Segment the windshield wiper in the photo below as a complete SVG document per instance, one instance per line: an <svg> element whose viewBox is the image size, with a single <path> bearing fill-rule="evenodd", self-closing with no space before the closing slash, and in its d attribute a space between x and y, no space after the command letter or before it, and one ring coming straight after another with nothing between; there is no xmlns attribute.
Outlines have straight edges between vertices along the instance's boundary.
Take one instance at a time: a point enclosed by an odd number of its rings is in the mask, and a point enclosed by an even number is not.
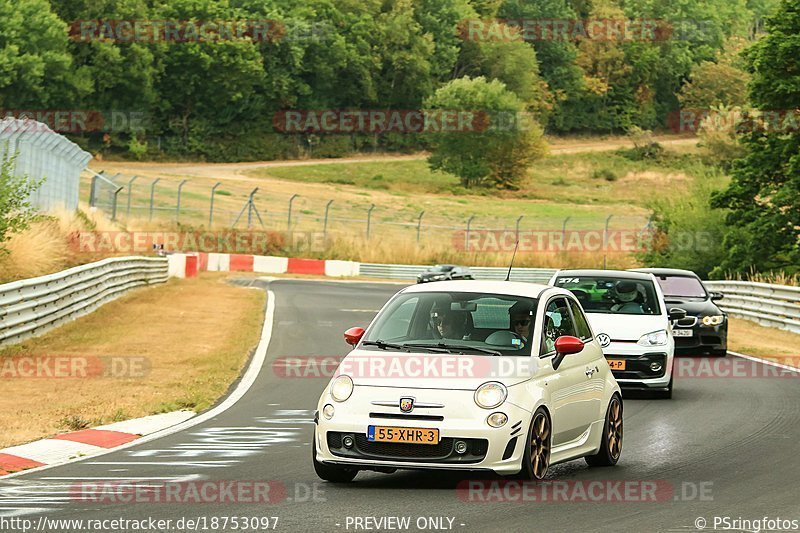
<svg viewBox="0 0 800 533"><path fill-rule="evenodd" d="M443 348L436 345L427 344L423 343L404 343L403 346L407 348L424 349L434 353L449 353L449 350Z"/></svg>
<svg viewBox="0 0 800 533"><path fill-rule="evenodd" d="M470 350L495 356L502 356L501 352L494 350L472 346L448 344L439 342L434 346L450 352L457 351L461 351Z"/></svg>
<svg viewBox="0 0 800 533"><path fill-rule="evenodd" d="M405 345L398 344L392 343L388 343L381 340L374 341L366 341L362 342L362 346L376 346L379 348L384 350L389 349L395 349L399 350L408 351Z"/></svg>

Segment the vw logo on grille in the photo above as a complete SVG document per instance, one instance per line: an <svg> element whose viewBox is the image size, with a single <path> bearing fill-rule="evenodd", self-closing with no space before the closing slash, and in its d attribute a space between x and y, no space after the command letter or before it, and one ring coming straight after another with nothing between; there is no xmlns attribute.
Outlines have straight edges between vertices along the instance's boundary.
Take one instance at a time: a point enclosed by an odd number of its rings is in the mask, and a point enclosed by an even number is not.
<svg viewBox="0 0 800 533"><path fill-rule="evenodd" d="M604 333L600 333L602 334L597 335L596 340L600 343L601 347L605 348L609 345L611 341L610 336Z"/></svg>
<svg viewBox="0 0 800 533"><path fill-rule="evenodd" d="M413 410L414 400L413 398L402 398L401 397L399 407L400 405L400 410L407 413L412 411Z"/></svg>

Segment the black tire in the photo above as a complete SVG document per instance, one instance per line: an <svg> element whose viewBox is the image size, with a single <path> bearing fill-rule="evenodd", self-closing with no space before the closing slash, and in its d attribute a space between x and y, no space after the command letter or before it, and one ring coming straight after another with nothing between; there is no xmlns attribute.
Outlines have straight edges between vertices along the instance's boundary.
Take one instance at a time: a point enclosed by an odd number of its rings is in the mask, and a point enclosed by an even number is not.
<svg viewBox="0 0 800 533"><path fill-rule="evenodd" d="M358 469L350 469L335 465L328 465L317 461L316 456L316 435L314 435L314 442L312 448L312 459L315 472L317 476L326 481L334 483L351 483L358 473Z"/></svg>
<svg viewBox="0 0 800 533"><path fill-rule="evenodd" d="M527 436L526 446L522 461L521 470L516 476L520 479L535 481L542 480L546 475L549 467L552 438L552 428L550 419L546 411L540 407L534 412Z"/></svg>
<svg viewBox="0 0 800 533"><path fill-rule="evenodd" d="M727 354L727 350L728 349L725 348L721 349L714 349L710 350L710 355L712 356L721 357L725 357Z"/></svg>
<svg viewBox="0 0 800 533"><path fill-rule="evenodd" d="M621 454L623 442L623 407L621 398L615 394L612 398L607 409L600 449L597 454L585 457L587 464L592 467L607 466L613 466L617 464Z"/></svg>

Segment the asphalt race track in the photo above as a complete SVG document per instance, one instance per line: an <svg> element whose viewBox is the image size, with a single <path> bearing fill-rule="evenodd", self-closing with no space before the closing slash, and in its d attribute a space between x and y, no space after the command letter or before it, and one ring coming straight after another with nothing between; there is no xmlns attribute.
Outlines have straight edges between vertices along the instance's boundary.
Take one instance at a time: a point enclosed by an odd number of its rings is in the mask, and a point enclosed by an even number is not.
<svg viewBox="0 0 800 533"><path fill-rule="evenodd" d="M174 434L79 462L0 480L0 517L64 519L161 519L278 516L278 531L365 531L366 521L357 529L354 517L410 517L411 531L419 531L417 519L444 517L443 523L419 521L424 530L486 531L492 529L519 531L696 531L697 518L703 517L710 528L714 517L799 519L800 452L800 389L792 378L691 378L677 381L673 400L659 400L626 396L624 450L618 467L589 469L582 460L552 467L549 476L553 481L570 481L570 488L596 480L606 482L653 482L663 489L657 501L530 501L474 501L456 488L467 479L503 482L487 474L458 474L403 471L390 475L362 471L351 485L335 485L319 481L311 466L312 419L317 400L328 378L285 378L272 362L283 356L340 356L348 352L341 333L350 326L366 326L383 303L401 287L392 284L327 282L284 279L268 282L275 299L273 328L266 361L251 388L235 405L211 419ZM280 502L265 504L200 503L88 502L75 497L75 487L83 483L115 483L125 480L144 484L171 481L218 480L269 481L273 495L285 490ZM392 530L390 522L384 522L370 530ZM267 287L267 281L254 280L246 282Z"/></svg>

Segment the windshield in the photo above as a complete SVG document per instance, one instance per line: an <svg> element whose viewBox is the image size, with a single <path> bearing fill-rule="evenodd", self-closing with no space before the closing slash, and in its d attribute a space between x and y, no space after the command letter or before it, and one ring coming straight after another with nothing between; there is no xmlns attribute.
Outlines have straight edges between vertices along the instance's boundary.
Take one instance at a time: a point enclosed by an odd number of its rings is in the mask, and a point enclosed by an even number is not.
<svg viewBox="0 0 800 533"><path fill-rule="evenodd" d="M378 316L365 335L361 347L370 350L404 349L416 351L466 353L478 355L531 355L531 345L529 341L533 327L536 304L536 299L515 296L444 291L440 292L408 293L400 294Z"/></svg>
<svg viewBox="0 0 800 533"><path fill-rule="evenodd" d="M693 297L704 298L707 296L706 292L700 280L692 277L680 276L662 276L657 278L660 286L665 296Z"/></svg>
<svg viewBox="0 0 800 533"><path fill-rule="evenodd" d="M657 315L661 313L654 285L651 280L632 279L612 277L598 277L586 276L574 277L564 276L556 278L556 286L564 288L571 291L581 303L586 313L629 314Z"/></svg>
<svg viewBox="0 0 800 533"><path fill-rule="evenodd" d="M436 265L429 270L432 272L447 272L453 270L454 266L452 265Z"/></svg>

